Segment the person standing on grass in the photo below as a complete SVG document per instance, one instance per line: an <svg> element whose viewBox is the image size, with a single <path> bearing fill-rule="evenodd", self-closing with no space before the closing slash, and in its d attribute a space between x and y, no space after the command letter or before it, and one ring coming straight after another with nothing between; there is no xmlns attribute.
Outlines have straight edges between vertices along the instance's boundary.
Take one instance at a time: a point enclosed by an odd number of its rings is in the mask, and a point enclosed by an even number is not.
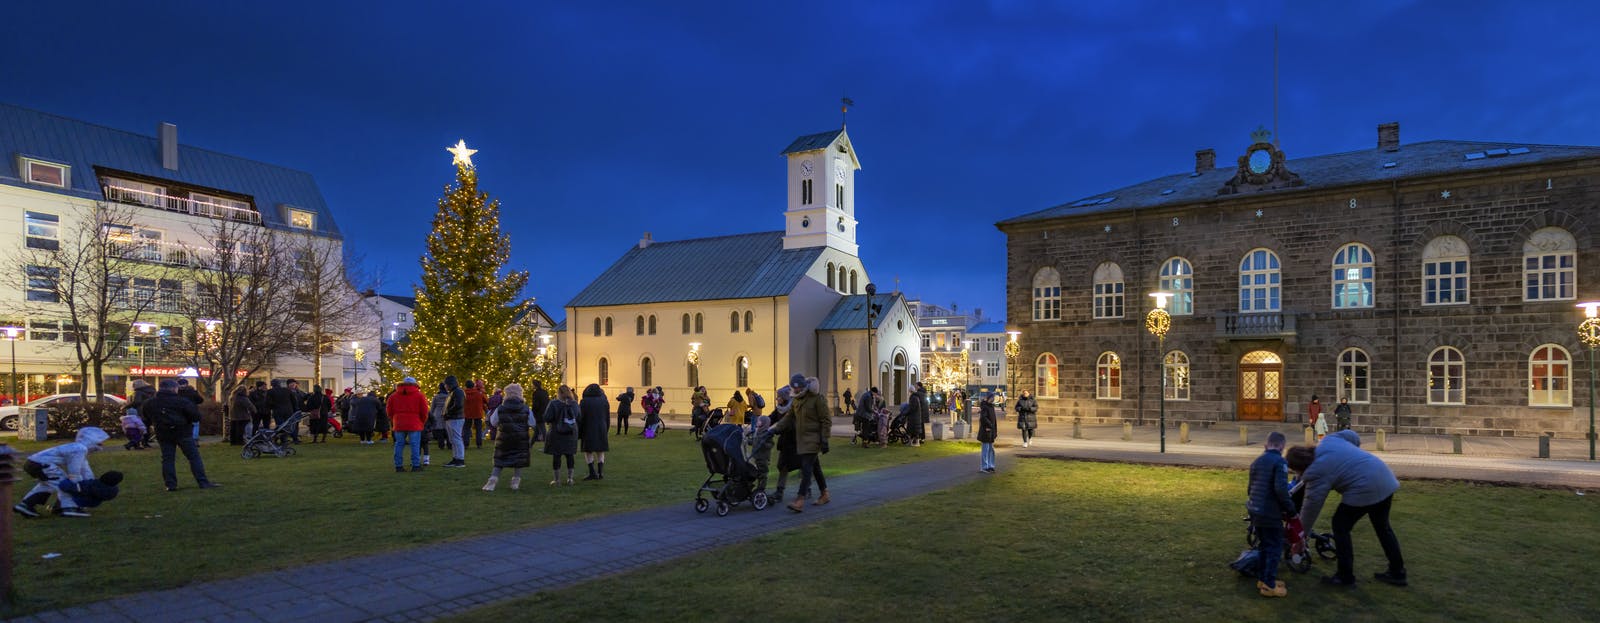
<svg viewBox="0 0 1600 623"><path fill-rule="evenodd" d="M297 410L297 403L293 392L282 379L272 379L271 384L271 389L267 391L265 399L269 406L274 426L280 429L284 428ZM300 443L298 432L299 426L295 425L287 431L295 444Z"/></svg>
<svg viewBox="0 0 1600 623"><path fill-rule="evenodd" d="M1273 431L1267 435L1262 455L1253 462L1249 470L1247 512L1260 544L1260 565L1257 587L1260 594L1267 597L1285 597L1287 593L1286 585L1276 577L1285 544L1284 520L1294 515L1295 508L1288 491L1288 466L1282 454L1287 439L1281 432Z"/></svg>
<svg viewBox="0 0 1600 623"><path fill-rule="evenodd" d="M584 389L579 408L579 437L589 473L583 480L596 480L603 479L605 455L609 448L608 435L611 419L609 402L598 384L590 384Z"/></svg>
<svg viewBox="0 0 1600 623"><path fill-rule="evenodd" d="M421 438L430 414L429 403L420 390L415 379L406 376L386 400L385 410L392 424L394 443L393 463L396 472L404 472L403 461L403 449L410 448L411 472L421 472L426 464L426 443Z"/></svg>
<svg viewBox="0 0 1600 623"><path fill-rule="evenodd" d="M655 427L656 431L648 435L660 436L659 427L661 423L659 415L662 404L662 400L659 393L659 388L649 388L641 399L641 405L645 413L646 419L644 425L645 432ZM643 432L640 434L648 434Z"/></svg>
<svg viewBox="0 0 1600 623"><path fill-rule="evenodd" d="M502 469L508 467L514 469L509 489L515 491L520 489L522 469L530 465L529 421L531 413L523 395L523 388L517 384L510 384L503 390L504 398L498 408L491 412L489 419L490 426L498 430L494 447L493 466L491 474L483 488L487 492L495 491Z"/></svg>
<svg viewBox="0 0 1600 623"><path fill-rule="evenodd" d="M723 423L731 423L742 427L745 423L745 416L748 411L748 406L743 397L742 393L736 390L728 402Z"/></svg>
<svg viewBox="0 0 1600 623"><path fill-rule="evenodd" d="M980 471L987 473L996 473L994 443L998 434L998 426L994 402L994 394L985 392L982 396L979 408L979 417L977 437L981 445L981 462Z"/></svg>
<svg viewBox="0 0 1600 623"><path fill-rule="evenodd" d="M1334 411L1337 431L1350 430L1352 417L1352 412L1348 402L1348 398L1341 397Z"/></svg>
<svg viewBox="0 0 1600 623"><path fill-rule="evenodd" d="M1037 414L1038 404L1027 389L1020 391L1020 396L1016 401L1014 406L1017 422L1017 426L1021 432L1024 448L1029 447L1037 426Z"/></svg>
<svg viewBox="0 0 1600 623"><path fill-rule="evenodd" d="M625 392L617 396L615 400L618 404L616 412L617 429L616 435L625 435L629 433L632 404L635 398L633 387L626 387Z"/></svg>
<svg viewBox="0 0 1600 623"><path fill-rule="evenodd" d="M356 396L350 400L348 420L353 434L357 435L362 445L370 445L374 443L373 438L378 416L381 409L376 392L370 390L364 395Z"/></svg>
<svg viewBox="0 0 1600 623"><path fill-rule="evenodd" d="M438 449L446 449L448 445L448 437L444 417L449 397L448 387L440 381L437 391L430 400L429 415L429 427L432 433L432 438Z"/></svg>
<svg viewBox="0 0 1600 623"><path fill-rule="evenodd" d="M470 438L476 448L481 448L484 435L484 422L487 398L479 384L473 380L466 380L463 392L463 416L464 438Z"/></svg>
<svg viewBox="0 0 1600 623"><path fill-rule="evenodd" d="M570 387L561 384L557 391L557 398L551 401L541 418L547 427L544 442L543 453L552 456L553 479L550 486L558 486L562 483L560 461L565 458L567 469L565 483L573 486L574 457L578 449L578 406Z"/></svg>
<svg viewBox="0 0 1600 623"><path fill-rule="evenodd" d="M447 437L451 446L452 460L444 466L457 468L465 467L465 444L463 431L465 394L458 381L454 375L447 375L444 382L448 392L444 413Z"/></svg>
<svg viewBox="0 0 1600 623"><path fill-rule="evenodd" d="M1341 501L1332 519L1332 531L1338 556L1337 575L1324 577L1323 582L1330 585L1345 587L1354 586L1352 528L1363 516L1368 517L1388 561L1388 570L1373 575L1376 580L1397 586L1407 586L1407 574L1398 540L1390 524L1391 505L1399 484L1392 471L1382 460L1360 448L1360 437L1353 431L1339 431L1326 438L1316 448L1313 461L1302 477L1305 487L1305 500L1299 515L1305 530L1311 531L1330 490L1341 492Z"/></svg>
<svg viewBox="0 0 1600 623"><path fill-rule="evenodd" d="M926 390L922 382L917 382L910 401L912 407L907 422L907 433L911 446L921 446L925 438L925 425L929 417L929 405Z"/></svg>
<svg viewBox="0 0 1600 623"><path fill-rule="evenodd" d="M194 401L178 395L178 384L171 379L161 381L157 395L140 408L149 412L161 450L162 476L167 491L176 491L178 486L174 463L176 451L181 450L188 461L192 475L201 489L221 487L207 478L193 429L201 418Z"/></svg>
<svg viewBox="0 0 1600 623"><path fill-rule="evenodd" d="M485 406L488 416L492 418L495 411L504 401L504 389L495 389L486 401ZM492 443L497 440L498 430L492 423L488 428L489 435L489 439Z"/></svg>
<svg viewBox="0 0 1600 623"><path fill-rule="evenodd" d="M313 444L325 442L328 429L327 415L328 407L324 394L320 385L314 385L311 393L305 395L300 408L305 415L309 424L309 430Z"/></svg>
<svg viewBox="0 0 1600 623"><path fill-rule="evenodd" d="M550 396L540 381L534 379L531 383L533 390L528 400L533 419L533 442L541 442L545 439L546 429L543 417L551 401Z"/></svg>
<svg viewBox="0 0 1600 623"><path fill-rule="evenodd" d="M829 409L820 393L818 380L814 377L808 378L800 374L791 376L791 407L788 415L771 427L779 434L793 429L795 436L795 451L800 463L801 479L798 495L788 507L792 512L803 512L813 476L817 479L820 493L815 505L829 504L830 498L820 466L819 455L828 453L832 420Z"/></svg>
<svg viewBox="0 0 1600 623"><path fill-rule="evenodd" d="M228 410L229 427L228 431L229 445L244 445L244 433L246 426L255 419L255 405L250 399L247 386L241 384L235 391Z"/></svg>
<svg viewBox="0 0 1600 623"><path fill-rule="evenodd" d="M249 393L249 397L253 405L253 416L251 424L251 434L257 430L263 430L271 427L272 417L271 405L267 399L267 385L265 381L256 381L253 388Z"/></svg>

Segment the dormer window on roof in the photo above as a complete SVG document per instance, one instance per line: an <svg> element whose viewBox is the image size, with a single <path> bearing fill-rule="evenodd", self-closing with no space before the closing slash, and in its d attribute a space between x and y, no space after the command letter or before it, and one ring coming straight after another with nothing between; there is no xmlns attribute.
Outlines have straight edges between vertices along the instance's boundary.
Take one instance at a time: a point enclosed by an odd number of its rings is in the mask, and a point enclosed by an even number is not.
<svg viewBox="0 0 1600 623"><path fill-rule="evenodd" d="M290 208L286 207L287 219L290 226L299 229L315 229L315 215L311 212L294 208Z"/></svg>
<svg viewBox="0 0 1600 623"><path fill-rule="evenodd" d="M19 155L19 167L25 180L31 184L64 188L69 186L70 179L69 175L70 167L66 165L27 157Z"/></svg>

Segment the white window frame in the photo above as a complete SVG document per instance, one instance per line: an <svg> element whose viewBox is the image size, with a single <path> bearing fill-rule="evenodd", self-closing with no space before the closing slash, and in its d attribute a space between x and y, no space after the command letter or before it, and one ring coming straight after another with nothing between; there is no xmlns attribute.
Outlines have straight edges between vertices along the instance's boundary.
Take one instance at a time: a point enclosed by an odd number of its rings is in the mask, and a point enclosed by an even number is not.
<svg viewBox="0 0 1600 623"><path fill-rule="evenodd" d="M1431 240L1424 249L1421 271L1422 281L1421 304L1425 306L1460 305L1470 303L1471 275L1470 251L1463 239L1452 235L1442 235ZM1446 293L1451 300L1444 300Z"/></svg>
<svg viewBox="0 0 1600 623"><path fill-rule="evenodd" d="M299 229L312 230L316 229L316 214L313 212L296 208L286 208L287 216L286 220L288 225L293 228ZM306 223L303 225L297 223L297 217L304 217Z"/></svg>
<svg viewBox="0 0 1600 623"><path fill-rule="evenodd" d="M1194 274L1192 263L1181 257L1172 257L1164 262L1160 271L1159 282L1159 290L1173 294L1167 309L1168 313L1175 316L1187 316L1193 314Z"/></svg>
<svg viewBox="0 0 1600 623"><path fill-rule="evenodd" d="M1096 366L1096 400L1122 400L1121 389L1122 385L1120 357L1114 352L1106 351L1098 356Z"/></svg>
<svg viewBox="0 0 1600 623"><path fill-rule="evenodd" d="M1163 359L1163 369L1164 379L1163 390L1165 399L1171 401L1190 401L1191 392L1190 361L1186 353L1180 350L1175 350L1167 352Z"/></svg>
<svg viewBox="0 0 1600 623"><path fill-rule="evenodd" d="M1428 359L1427 405L1466 405L1465 398L1466 382L1464 353L1454 347L1442 346L1431 352ZM1435 390L1435 381L1442 379L1443 387Z"/></svg>
<svg viewBox="0 0 1600 623"><path fill-rule="evenodd" d="M1375 295L1375 265L1373 253L1370 248L1360 242L1352 242L1341 247L1334 256L1332 267L1332 309L1368 309L1374 307Z"/></svg>
<svg viewBox="0 0 1600 623"><path fill-rule="evenodd" d="M1563 346L1555 344L1543 344L1536 348L1529 354L1528 377L1528 406L1533 407L1572 407L1572 356ZM1541 361L1536 358L1543 352L1549 352L1551 357ZM1539 389L1537 383L1542 379L1545 383L1545 389ZM1542 375L1535 370L1540 365L1546 369ZM1558 367L1560 372L1555 372Z"/></svg>
<svg viewBox="0 0 1600 623"><path fill-rule="evenodd" d="M1040 399L1054 399L1059 397L1059 359L1052 353L1046 352L1039 355L1036 359L1035 396Z"/></svg>
<svg viewBox="0 0 1600 623"><path fill-rule="evenodd" d="M60 303L59 281L60 277L60 269L56 267L33 265L28 265L24 267L25 273L24 285L25 294L24 299L29 302L50 303Z"/></svg>
<svg viewBox="0 0 1600 623"><path fill-rule="evenodd" d="M1576 242L1574 237L1564 229L1548 227L1533 232L1524 246L1523 279L1523 298L1524 302L1563 301L1575 300L1576 286Z"/></svg>
<svg viewBox="0 0 1600 623"><path fill-rule="evenodd" d="M1061 308L1061 281L1059 273L1052 267L1039 268L1035 273L1032 282L1032 317L1034 321L1058 321L1062 319Z"/></svg>
<svg viewBox="0 0 1600 623"><path fill-rule="evenodd" d="M1093 279L1093 318L1098 319L1118 319L1124 317L1124 292L1125 286L1123 270L1114 262L1105 262L1096 268Z"/></svg>
<svg viewBox="0 0 1600 623"><path fill-rule="evenodd" d="M988 361L984 363L985 369L985 378L995 378L1000 376L1000 363L996 361Z"/></svg>
<svg viewBox="0 0 1600 623"><path fill-rule="evenodd" d="M1344 399L1353 404L1371 404L1371 386L1372 380L1370 355L1360 348L1348 348L1340 353L1336 366L1336 399Z"/></svg>
<svg viewBox="0 0 1600 623"><path fill-rule="evenodd" d="M70 165L32 158L19 156L23 180L34 185L61 188L71 188ZM35 167L54 169L59 172L61 181L59 184L37 179L34 174Z"/></svg>
<svg viewBox="0 0 1600 623"><path fill-rule="evenodd" d="M59 215L29 210L24 210L25 234L25 245L29 248L49 250L58 250L60 242L60 219ZM35 247L34 240L46 241Z"/></svg>
<svg viewBox="0 0 1600 623"><path fill-rule="evenodd" d="M1274 251L1264 248L1255 248L1245 254L1240 263L1239 274L1239 313L1269 313L1280 312L1282 307L1281 294L1282 289L1281 261Z"/></svg>

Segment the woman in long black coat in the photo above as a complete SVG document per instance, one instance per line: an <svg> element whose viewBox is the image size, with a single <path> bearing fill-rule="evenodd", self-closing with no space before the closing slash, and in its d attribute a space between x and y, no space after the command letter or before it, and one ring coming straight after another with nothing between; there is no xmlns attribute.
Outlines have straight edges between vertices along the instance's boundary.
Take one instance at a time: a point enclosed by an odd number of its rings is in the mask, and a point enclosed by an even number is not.
<svg viewBox="0 0 1600 623"><path fill-rule="evenodd" d="M504 397L500 405L489 417L489 425L496 431L493 470L482 490L493 491L497 484L502 468L511 467L514 473L509 487L514 491L520 488L522 468L530 466L530 409L523 397L523 388L517 384L512 384L503 389Z"/></svg>
<svg viewBox="0 0 1600 623"><path fill-rule="evenodd" d="M1014 408L1017 415L1017 426L1021 432L1024 447L1028 447L1037 427L1037 402L1028 390L1022 390Z"/></svg>
<svg viewBox="0 0 1600 623"><path fill-rule="evenodd" d="M565 457L567 467L566 484L573 485L574 456L578 449L578 407L570 387L563 385L558 388L557 399L550 402L542 418L547 430L545 435L543 453L552 456L553 479L550 484L554 486L561 484L560 467L561 458Z"/></svg>
<svg viewBox="0 0 1600 623"><path fill-rule="evenodd" d="M329 426L327 419L332 408L320 385L314 385L311 393L306 396L301 406L301 411L305 413L309 424L309 430L313 438L312 443L321 443L326 442Z"/></svg>
<svg viewBox="0 0 1600 623"><path fill-rule="evenodd" d="M597 384L591 384L583 390L583 397L579 404L579 434L589 473L583 480L602 480L605 455L609 448L608 434L611 421L610 402Z"/></svg>
<svg viewBox="0 0 1600 623"><path fill-rule="evenodd" d="M366 394L357 396L349 401L349 419L351 431L358 436L362 444L370 446L373 442L373 435L377 425L378 414L380 409L378 399L375 392L370 391Z"/></svg>

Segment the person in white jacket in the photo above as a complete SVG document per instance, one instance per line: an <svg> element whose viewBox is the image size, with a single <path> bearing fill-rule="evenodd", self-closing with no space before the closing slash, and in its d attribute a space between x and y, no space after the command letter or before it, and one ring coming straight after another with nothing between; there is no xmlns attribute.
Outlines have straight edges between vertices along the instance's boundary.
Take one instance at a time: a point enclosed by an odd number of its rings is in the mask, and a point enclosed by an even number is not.
<svg viewBox="0 0 1600 623"><path fill-rule="evenodd" d="M70 495L62 495L59 485L64 479L76 482L96 478L88 460L88 454L100 450L109 435L99 428L90 426L79 429L74 442L63 444L30 455L24 466L24 471L39 481L13 510L24 517L39 517L40 513L34 507L47 501L50 495L57 495L60 515L67 517L89 517L88 513L79 507Z"/></svg>

